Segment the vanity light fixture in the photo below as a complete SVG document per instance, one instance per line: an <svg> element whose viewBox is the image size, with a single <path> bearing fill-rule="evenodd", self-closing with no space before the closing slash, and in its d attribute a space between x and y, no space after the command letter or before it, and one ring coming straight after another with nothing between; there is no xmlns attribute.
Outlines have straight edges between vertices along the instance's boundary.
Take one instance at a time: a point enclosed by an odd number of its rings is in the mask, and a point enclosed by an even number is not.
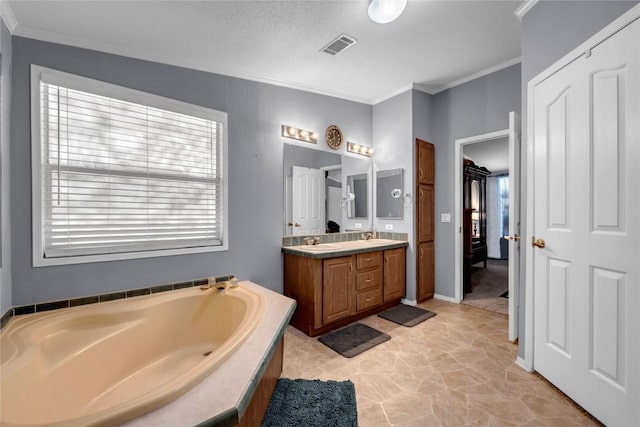
<svg viewBox="0 0 640 427"><path fill-rule="evenodd" d="M371 20L377 23L384 24L389 23L398 18L404 10L407 4L407 0L369 0L368 13Z"/></svg>
<svg viewBox="0 0 640 427"><path fill-rule="evenodd" d="M371 157L370 156L374 153L374 148L368 147L358 144L352 142L348 142L347 147L347 151L353 153Z"/></svg>
<svg viewBox="0 0 640 427"><path fill-rule="evenodd" d="M316 132L309 131L282 124L282 136L293 139L311 143L316 144L318 140L319 134Z"/></svg>

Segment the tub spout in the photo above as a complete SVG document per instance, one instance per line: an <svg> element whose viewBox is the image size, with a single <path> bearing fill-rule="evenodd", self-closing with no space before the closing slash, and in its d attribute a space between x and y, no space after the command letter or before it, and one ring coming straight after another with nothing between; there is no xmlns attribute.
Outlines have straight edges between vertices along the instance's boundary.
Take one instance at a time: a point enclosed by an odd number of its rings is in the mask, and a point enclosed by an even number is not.
<svg viewBox="0 0 640 427"><path fill-rule="evenodd" d="M230 280L217 283L216 282L214 286L219 290L223 290L229 288L234 288L238 287L238 282L237 278L234 277L230 279Z"/></svg>

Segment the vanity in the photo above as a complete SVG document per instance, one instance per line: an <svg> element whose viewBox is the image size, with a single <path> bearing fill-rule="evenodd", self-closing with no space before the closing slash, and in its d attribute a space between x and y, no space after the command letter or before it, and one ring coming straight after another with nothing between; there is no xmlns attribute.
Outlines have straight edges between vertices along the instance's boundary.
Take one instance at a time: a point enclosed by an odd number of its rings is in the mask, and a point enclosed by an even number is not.
<svg viewBox="0 0 640 427"><path fill-rule="evenodd" d="M398 304L405 294L406 284L406 249L408 242L400 240L382 239L356 240L311 245L283 246L284 258L284 294L296 300L298 305L291 321L293 326L310 336L316 336L338 328L357 320L384 310Z"/></svg>
<svg viewBox="0 0 640 427"><path fill-rule="evenodd" d="M282 250L284 254L284 294L297 301L297 308L291 320L292 325L310 336L320 335L398 304L405 295L406 285L406 251L408 237L406 233L372 232L374 209L376 217L386 220L401 220L409 205L403 200L403 169L375 171L376 203L374 207L373 165L370 157L346 152L333 152L292 144L284 144L283 158L284 198L284 220Z"/></svg>

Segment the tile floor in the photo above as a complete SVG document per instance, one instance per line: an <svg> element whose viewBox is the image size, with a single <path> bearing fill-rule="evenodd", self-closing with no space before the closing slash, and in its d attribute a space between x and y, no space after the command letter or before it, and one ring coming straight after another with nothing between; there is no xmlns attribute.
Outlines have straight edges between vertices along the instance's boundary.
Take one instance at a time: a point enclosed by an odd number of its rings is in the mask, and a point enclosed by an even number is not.
<svg viewBox="0 0 640 427"><path fill-rule="evenodd" d="M513 363L517 354L517 346L507 341L508 322L506 316L476 308L434 300L419 305L439 314L412 328L406 328L372 315L361 322L390 334L392 339L351 359L344 358L322 344L290 326L286 332L283 377L331 380L351 380L355 383L357 397L359 426L456 426L592 426L597 425L574 407L559 393L535 375L528 373Z"/></svg>

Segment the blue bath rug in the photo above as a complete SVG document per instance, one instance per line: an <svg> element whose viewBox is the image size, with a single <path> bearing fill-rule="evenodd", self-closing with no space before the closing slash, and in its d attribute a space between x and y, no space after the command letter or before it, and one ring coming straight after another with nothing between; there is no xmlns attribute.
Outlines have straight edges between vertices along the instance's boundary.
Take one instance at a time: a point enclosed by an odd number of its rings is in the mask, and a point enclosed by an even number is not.
<svg viewBox="0 0 640 427"><path fill-rule="evenodd" d="M350 427L357 427L357 412L355 388L351 381L344 382L279 378L262 423L262 427L274 427L299 426L310 427L314 426L321 427L329 426Z"/></svg>

